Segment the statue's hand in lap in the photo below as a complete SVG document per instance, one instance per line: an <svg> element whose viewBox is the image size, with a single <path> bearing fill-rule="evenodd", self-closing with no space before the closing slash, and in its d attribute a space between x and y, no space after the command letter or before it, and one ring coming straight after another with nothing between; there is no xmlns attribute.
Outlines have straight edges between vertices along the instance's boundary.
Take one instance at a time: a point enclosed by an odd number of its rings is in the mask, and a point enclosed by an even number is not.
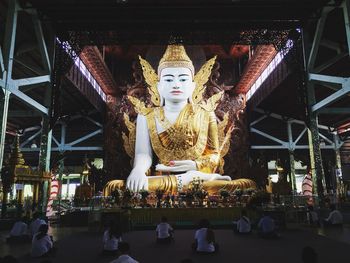
<svg viewBox="0 0 350 263"><path fill-rule="evenodd" d="M197 169L197 167L195 161L189 160L181 160L179 161L170 161L168 166L166 165L160 164L156 165L156 169L157 171L166 172L179 172L196 171Z"/></svg>
<svg viewBox="0 0 350 263"><path fill-rule="evenodd" d="M142 190L142 189L147 190L148 190L148 179L144 171L136 168L134 168L131 172L129 176L126 181L126 187L131 190L135 192Z"/></svg>

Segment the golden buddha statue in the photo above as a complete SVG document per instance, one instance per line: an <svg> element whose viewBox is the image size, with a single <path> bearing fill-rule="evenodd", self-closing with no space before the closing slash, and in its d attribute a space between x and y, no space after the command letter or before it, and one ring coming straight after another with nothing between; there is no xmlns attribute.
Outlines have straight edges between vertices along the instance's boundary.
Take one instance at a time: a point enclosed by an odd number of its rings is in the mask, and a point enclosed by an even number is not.
<svg viewBox="0 0 350 263"><path fill-rule="evenodd" d="M215 61L215 57L206 62L195 76L193 63L188 56L183 45L176 44L168 46L162 58L159 63L157 75L148 62L139 57L145 79L148 85L154 107L147 108L143 102L134 97L129 97L138 114L136 124L130 122L126 115L125 120L129 130L129 137L123 134L124 144L127 151L134 159L133 169L126 181L116 180L109 182L105 188L105 196L116 188L126 187L133 191L139 191L143 189L153 191L160 189L168 193L176 194L180 190L186 189L193 180L198 178L204 181L203 186L205 190L212 194L225 190L230 192L236 189L255 188L255 183L248 179L231 180L229 176L221 175L216 172L223 156L227 153L232 129L225 135L219 137L219 133L224 134L224 126L220 132L214 111L223 93L217 93L207 100L203 100L204 85L208 80ZM159 162L156 166L157 176L145 176L152 165L152 152L157 155Z"/></svg>

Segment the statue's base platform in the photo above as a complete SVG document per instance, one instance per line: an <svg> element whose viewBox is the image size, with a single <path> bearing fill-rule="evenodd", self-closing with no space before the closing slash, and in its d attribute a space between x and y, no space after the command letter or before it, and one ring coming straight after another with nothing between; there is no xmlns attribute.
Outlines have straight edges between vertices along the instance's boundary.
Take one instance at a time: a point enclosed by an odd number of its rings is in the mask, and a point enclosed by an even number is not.
<svg viewBox="0 0 350 263"><path fill-rule="evenodd" d="M101 231L112 221L118 223L124 231L140 230L155 229L156 225L160 222L162 216L167 217L169 223L176 229L192 229L197 227L199 220L204 218L209 220L211 224L214 228L227 228L232 227L232 221L239 219L242 207L227 207L205 208L198 207L194 208L140 208L124 209L114 208L91 211L89 217L89 226L91 231ZM285 211L270 211L271 215L281 227L285 227ZM257 222L262 214L262 210L246 210L252 222Z"/></svg>

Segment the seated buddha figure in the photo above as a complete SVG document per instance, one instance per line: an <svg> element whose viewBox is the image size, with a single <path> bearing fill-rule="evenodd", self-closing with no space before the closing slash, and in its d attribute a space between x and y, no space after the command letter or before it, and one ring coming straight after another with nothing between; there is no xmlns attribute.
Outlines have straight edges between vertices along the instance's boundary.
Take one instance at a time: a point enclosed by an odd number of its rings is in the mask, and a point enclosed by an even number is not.
<svg viewBox="0 0 350 263"><path fill-rule="evenodd" d="M158 93L158 107L147 108L137 98L129 97L138 113L136 124L136 137L133 169L125 182L119 180L115 180L108 183L105 189L105 194L112 191L116 187L126 187L133 191L147 190L152 191L160 189L168 193L175 194L189 186L190 182L196 179L203 180L203 187L211 194L217 193L221 190L232 191L238 188L242 189L255 187L255 183L248 179L233 180L228 176L216 173L220 158L220 150L217 121L214 111L217 103L222 94L217 94L203 103L193 99L193 94L198 85L195 80L194 66L186 53L184 46L177 44L168 46L158 66L158 76L153 76L156 82L152 93ZM147 62L140 58L146 81L151 78L152 70ZM150 176L146 175L152 165L153 153L155 154L159 162L155 167L156 175ZM211 65L207 66L210 70L216 59L212 59Z"/></svg>

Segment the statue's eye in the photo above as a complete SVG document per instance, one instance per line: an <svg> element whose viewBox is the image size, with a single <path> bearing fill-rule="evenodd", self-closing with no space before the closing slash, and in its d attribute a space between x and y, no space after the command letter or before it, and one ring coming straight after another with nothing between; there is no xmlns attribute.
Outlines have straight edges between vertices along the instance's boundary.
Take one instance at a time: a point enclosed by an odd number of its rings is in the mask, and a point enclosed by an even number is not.
<svg viewBox="0 0 350 263"><path fill-rule="evenodd" d="M180 82L184 82L188 80L186 79L180 79Z"/></svg>
<svg viewBox="0 0 350 263"><path fill-rule="evenodd" d="M165 79L165 82L172 82L174 80L170 79Z"/></svg>

